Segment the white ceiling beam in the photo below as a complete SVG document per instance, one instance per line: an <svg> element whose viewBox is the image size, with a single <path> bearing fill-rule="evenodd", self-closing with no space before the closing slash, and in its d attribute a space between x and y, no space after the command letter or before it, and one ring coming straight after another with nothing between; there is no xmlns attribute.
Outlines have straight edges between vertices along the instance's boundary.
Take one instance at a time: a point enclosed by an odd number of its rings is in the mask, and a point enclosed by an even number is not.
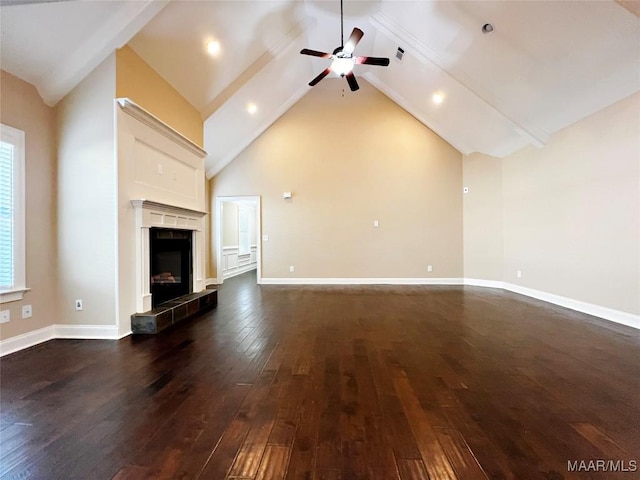
<svg viewBox="0 0 640 480"><path fill-rule="evenodd" d="M280 58L283 52L301 36L317 23L314 19L306 18L299 22L288 32L282 37L237 77L201 111L201 117L205 120L213 114L248 82L256 75L268 65L275 60Z"/></svg>
<svg viewBox="0 0 640 480"><path fill-rule="evenodd" d="M458 70L453 71L440 55L390 17L383 12L379 12L370 19L371 24L381 33L398 44L406 46L405 51L412 54L423 63L432 65L439 69L451 79L485 104L508 122L514 131L525 138L533 145L540 148L546 144L549 138L549 134L518 120L506 103L480 86L464 73ZM403 106L410 113L418 118L415 113Z"/></svg>
<svg viewBox="0 0 640 480"><path fill-rule="evenodd" d="M382 81L372 72L366 72L361 76L365 79L377 89L415 118L421 123L434 132L457 150L463 154L468 155L474 152L474 149L460 141L447 134L447 129L442 127L436 121L431 118L427 118L418 112L411 102L405 98L398 92Z"/></svg>
<svg viewBox="0 0 640 480"><path fill-rule="evenodd" d="M307 85L305 85L296 91L275 111L270 115L256 128L252 131L250 135L245 136L241 142L237 144L234 150L228 152L220 158L216 158L210 155L205 159L206 175L209 180L214 176L239 155L283 115L304 96L311 90Z"/></svg>
<svg viewBox="0 0 640 480"><path fill-rule="evenodd" d="M138 0L122 2L122 6L102 24L102 26L80 44L53 72L49 72L35 83L42 98L47 105L53 106L67 94L94 69L118 48L123 46L145 25L168 4L168 0Z"/></svg>

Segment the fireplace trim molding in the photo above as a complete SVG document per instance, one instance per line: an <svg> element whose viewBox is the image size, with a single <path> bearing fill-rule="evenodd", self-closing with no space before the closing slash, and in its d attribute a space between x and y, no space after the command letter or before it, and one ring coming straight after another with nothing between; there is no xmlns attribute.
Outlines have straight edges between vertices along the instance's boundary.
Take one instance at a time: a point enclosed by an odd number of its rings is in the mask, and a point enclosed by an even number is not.
<svg viewBox="0 0 640 480"><path fill-rule="evenodd" d="M204 249L205 217L208 213L143 199L136 199L130 201L135 211L136 231L136 313L143 313L152 309L152 297L150 289L150 227L162 228L181 229L192 231L193 293L201 292L205 288L204 267Z"/></svg>

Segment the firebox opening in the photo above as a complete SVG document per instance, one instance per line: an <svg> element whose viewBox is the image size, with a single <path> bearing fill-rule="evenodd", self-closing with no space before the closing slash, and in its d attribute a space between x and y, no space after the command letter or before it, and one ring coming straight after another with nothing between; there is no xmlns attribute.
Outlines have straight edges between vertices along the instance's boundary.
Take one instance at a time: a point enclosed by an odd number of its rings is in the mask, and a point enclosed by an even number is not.
<svg viewBox="0 0 640 480"><path fill-rule="evenodd" d="M184 230L160 228L150 228L150 251L151 283L150 288L152 296L152 308L179 297L193 292L192 259L192 231Z"/></svg>

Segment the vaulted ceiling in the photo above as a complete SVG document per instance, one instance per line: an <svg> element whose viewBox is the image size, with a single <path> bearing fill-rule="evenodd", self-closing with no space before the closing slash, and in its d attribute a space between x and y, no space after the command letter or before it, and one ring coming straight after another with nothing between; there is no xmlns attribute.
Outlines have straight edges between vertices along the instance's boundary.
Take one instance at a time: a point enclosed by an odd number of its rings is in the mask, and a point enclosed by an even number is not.
<svg viewBox="0 0 640 480"><path fill-rule="evenodd" d="M391 57L391 65L387 68L359 65L354 70L360 82L366 80L463 153L481 152L501 158L527 145L543 146L555 132L605 107L640 90L640 22L634 1L510 1L344 0L345 38L356 25L365 32L355 54ZM36 86L46 103L54 105L115 49L127 44L202 113L208 176L213 176L310 90L308 82L329 65L328 60L299 55L303 47L330 52L340 44L340 4L339 0L61 1L3 0L0 8L1 68ZM205 50L208 41L219 41L220 51L214 57ZM436 105L431 99L438 92L445 101ZM250 102L258 107L253 116L246 111ZM482 27L490 22L494 32L484 34ZM405 51L401 61L396 58L398 46ZM358 95L349 91L345 81L343 95Z"/></svg>

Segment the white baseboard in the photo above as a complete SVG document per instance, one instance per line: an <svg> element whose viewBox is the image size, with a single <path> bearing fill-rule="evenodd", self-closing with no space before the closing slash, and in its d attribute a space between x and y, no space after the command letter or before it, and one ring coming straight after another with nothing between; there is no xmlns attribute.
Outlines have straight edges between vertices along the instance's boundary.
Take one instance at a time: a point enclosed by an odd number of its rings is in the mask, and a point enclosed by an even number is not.
<svg viewBox="0 0 640 480"><path fill-rule="evenodd" d="M55 338L64 339L103 339L116 340L124 336L119 335L118 326L106 325L80 325L58 324L53 326L55 327Z"/></svg>
<svg viewBox="0 0 640 480"><path fill-rule="evenodd" d="M205 278L204 284L205 288L210 285L217 285L218 283L218 282L217 278L207 278L206 280Z"/></svg>
<svg viewBox="0 0 640 480"><path fill-rule="evenodd" d="M500 289L504 288L504 282L491 280L476 279L464 278L464 285L473 286L485 287L490 288L496 288Z"/></svg>
<svg viewBox="0 0 640 480"><path fill-rule="evenodd" d="M46 327L19 335L0 341L0 357L31 347L55 338L55 325Z"/></svg>
<svg viewBox="0 0 640 480"><path fill-rule="evenodd" d="M6 355L19 351L53 339L100 339L117 340L128 336L131 332L119 335L117 326L101 325L78 325L56 324L12 337L0 341L0 357Z"/></svg>
<svg viewBox="0 0 640 480"><path fill-rule="evenodd" d="M634 328L640 329L640 315L636 315L629 313L589 303L558 295L504 282L502 288L509 291L541 300L553 304L597 317Z"/></svg>
<svg viewBox="0 0 640 480"><path fill-rule="evenodd" d="M553 304L634 328L640 329L640 316L625 312L565 297L550 293L536 290L501 281L465 278L335 278L262 278L262 284L270 285L463 285L502 289L534 298Z"/></svg>
<svg viewBox="0 0 640 480"><path fill-rule="evenodd" d="M463 285L465 280L458 278L263 278L261 284L272 285Z"/></svg>
<svg viewBox="0 0 640 480"><path fill-rule="evenodd" d="M223 279L227 279L257 269L257 264L255 263L251 263L253 264L245 265L247 266L238 267L232 270L228 270L224 272L223 273Z"/></svg>
<svg viewBox="0 0 640 480"><path fill-rule="evenodd" d="M479 279L444 278L262 278L262 284L269 285L463 285L502 289L526 296L634 328L640 329L640 315L633 314L525 287L505 282ZM115 340L126 337L130 332L119 334L117 326L102 325L65 325L57 324L0 341L0 357L56 338L79 339L108 339Z"/></svg>

